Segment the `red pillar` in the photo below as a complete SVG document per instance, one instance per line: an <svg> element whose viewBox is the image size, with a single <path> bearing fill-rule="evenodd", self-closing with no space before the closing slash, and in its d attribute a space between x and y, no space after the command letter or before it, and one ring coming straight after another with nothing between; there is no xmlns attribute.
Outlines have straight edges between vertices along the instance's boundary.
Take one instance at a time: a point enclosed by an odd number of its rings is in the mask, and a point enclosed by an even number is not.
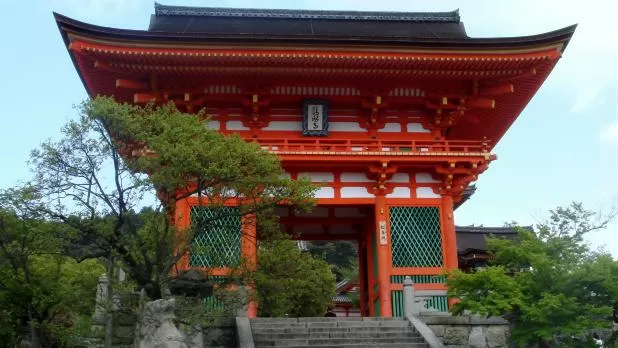
<svg viewBox="0 0 618 348"><path fill-rule="evenodd" d="M256 224L255 215L247 216L242 218L242 238L241 243L242 257L246 267L249 270L254 270L257 265L257 241ZM251 297L248 303L247 311L247 315L249 318L253 318L257 317L257 305L254 298L252 296L250 289L248 289Z"/></svg>
<svg viewBox="0 0 618 348"><path fill-rule="evenodd" d="M441 208L442 212L442 234L444 241L444 248L443 252L445 268L448 270L457 269L458 267L458 260L456 242L455 224L453 214L453 198L446 194L442 199L442 204Z"/></svg>
<svg viewBox="0 0 618 348"><path fill-rule="evenodd" d="M442 235L444 248L443 252L444 264L446 270L454 270L458 268L458 258L456 242L456 236L453 212L453 198L449 195L444 195L442 198L441 212L442 220ZM449 299L449 306L452 306L456 301L456 299Z"/></svg>
<svg viewBox="0 0 618 348"><path fill-rule="evenodd" d="M385 197L384 195L376 195L375 204L375 218L376 226L375 231L376 235L377 247L378 278L380 310L380 317L392 317L392 311L390 281L391 266L390 262L391 258L389 215Z"/></svg>

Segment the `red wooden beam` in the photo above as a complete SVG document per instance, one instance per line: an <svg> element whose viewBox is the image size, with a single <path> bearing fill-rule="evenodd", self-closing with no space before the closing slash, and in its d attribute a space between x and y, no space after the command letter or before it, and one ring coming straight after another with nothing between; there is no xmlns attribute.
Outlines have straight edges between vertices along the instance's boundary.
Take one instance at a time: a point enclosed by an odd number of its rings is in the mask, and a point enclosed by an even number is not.
<svg viewBox="0 0 618 348"><path fill-rule="evenodd" d="M118 88L131 89L148 89L149 87L149 83L134 80L124 79L116 79L116 87Z"/></svg>

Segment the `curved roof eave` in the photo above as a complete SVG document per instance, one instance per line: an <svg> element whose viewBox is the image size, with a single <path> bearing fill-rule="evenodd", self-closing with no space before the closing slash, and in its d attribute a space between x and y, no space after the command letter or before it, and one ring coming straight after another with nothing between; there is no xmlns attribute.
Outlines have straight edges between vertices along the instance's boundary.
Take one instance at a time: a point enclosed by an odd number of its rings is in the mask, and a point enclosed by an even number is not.
<svg viewBox="0 0 618 348"><path fill-rule="evenodd" d="M550 32L528 36L489 38L464 38L460 39L446 38L415 38L383 37L365 38L348 36L344 37L338 36L269 36L256 34L216 35L205 33L154 32L141 30L121 29L95 25L79 21L54 12L54 17L61 32L66 45L69 44L68 32L103 39L133 42L170 43L179 41L199 43L230 42L243 42L250 41L254 43L314 43L327 44L336 43L340 45L344 43L353 44L397 45L411 45L418 44L424 47L443 48L468 48L483 49L516 48L548 45L563 42L561 50L563 51L578 25L573 25Z"/></svg>

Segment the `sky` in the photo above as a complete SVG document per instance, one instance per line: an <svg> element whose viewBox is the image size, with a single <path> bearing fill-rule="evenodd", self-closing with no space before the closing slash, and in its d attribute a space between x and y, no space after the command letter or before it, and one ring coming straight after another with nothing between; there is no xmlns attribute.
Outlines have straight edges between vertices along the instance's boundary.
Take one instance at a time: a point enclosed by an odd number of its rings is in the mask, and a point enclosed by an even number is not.
<svg viewBox="0 0 618 348"><path fill-rule="evenodd" d="M248 0L159 0L163 4L226 7L281 8L339 10L420 11L449 11L458 8L469 37L496 37L532 35L578 24L576 32L563 57L543 86L493 151L498 157L476 183L478 192L455 212L457 225L501 226L506 222L516 221L521 224L536 224L547 218L548 210L577 200L593 211L607 212L618 205L618 49L614 25L618 11L618 2L611 0L566 1L550 0L485 1L341 0L252 1ZM131 29L146 29L154 6L153 0L3 0L0 15L0 94L5 102L0 112L0 188L7 188L27 179L30 174L26 162L30 152L44 139L57 137L61 126L77 114L72 107L87 97L66 50L52 15L53 11L92 24ZM594 248L601 247L618 257L618 223L614 222L605 230L589 234L587 239Z"/></svg>

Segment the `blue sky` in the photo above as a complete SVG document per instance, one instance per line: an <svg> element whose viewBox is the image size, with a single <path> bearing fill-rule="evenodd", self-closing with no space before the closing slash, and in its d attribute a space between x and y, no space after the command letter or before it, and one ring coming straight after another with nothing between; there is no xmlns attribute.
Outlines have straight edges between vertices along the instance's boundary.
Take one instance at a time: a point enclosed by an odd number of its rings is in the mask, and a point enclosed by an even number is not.
<svg viewBox="0 0 618 348"><path fill-rule="evenodd" d="M589 209L607 211L618 203L618 46L615 42L615 15L618 11L618 2L595 0L572 2L553 0L484 1L342 0L323 1L231 0L224 1L160 0L164 4L243 7L402 11L446 11L458 8L469 35L477 37L529 35L549 31L578 23L576 34L554 72L495 149L498 158L479 179L475 196L456 212L456 224L501 225L505 222L516 221L525 224L537 223L547 216L547 210L574 201L582 201ZM52 11L98 25L145 30L154 7L152 0L24 0L4 2L0 14L0 32L2 36L0 92L6 102L0 115L0 152L2 167L0 174L0 188L6 188L28 177L29 172L25 163L31 149L36 148L43 139L57 136L59 128L76 114L71 107L85 98L86 94L66 51L52 16ZM604 245L614 256L618 256L618 223L613 223L608 229L590 234L588 239L594 247Z"/></svg>

